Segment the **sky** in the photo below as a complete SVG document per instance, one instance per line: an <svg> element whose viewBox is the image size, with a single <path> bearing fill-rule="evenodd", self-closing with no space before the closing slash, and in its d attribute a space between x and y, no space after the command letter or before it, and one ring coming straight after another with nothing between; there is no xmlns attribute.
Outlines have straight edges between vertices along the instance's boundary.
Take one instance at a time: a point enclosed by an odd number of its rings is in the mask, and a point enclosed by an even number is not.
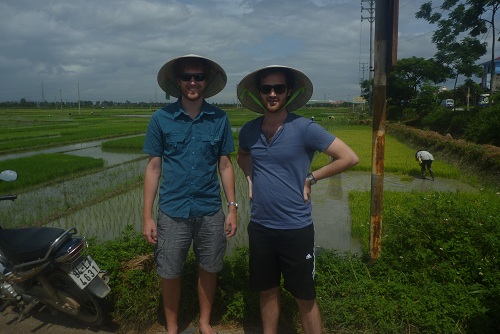
<svg viewBox="0 0 500 334"><path fill-rule="evenodd" d="M259 68L275 64L288 66L301 70L310 78L314 86L313 100L339 100L350 101L360 94L359 80L368 78L370 28L369 11L361 9L361 0L129 0L1 0L0 5L0 101L19 101L23 98L29 101L79 101L154 102L167 102L165 94L157 85L157 74L163 64L173 58L188 54L197 54L216 61L226 72L229 81L223 91L207 100L213 103L237 103L236 86L245 75ZM431 41L432 33L436 28L424 20L415 18L415 14L426 0L399 0L398 58L418 57L431 58L436 50ZM369 2L363 1L363 7L369 7ZM489 60L489 52L481 61Z"/></svg>

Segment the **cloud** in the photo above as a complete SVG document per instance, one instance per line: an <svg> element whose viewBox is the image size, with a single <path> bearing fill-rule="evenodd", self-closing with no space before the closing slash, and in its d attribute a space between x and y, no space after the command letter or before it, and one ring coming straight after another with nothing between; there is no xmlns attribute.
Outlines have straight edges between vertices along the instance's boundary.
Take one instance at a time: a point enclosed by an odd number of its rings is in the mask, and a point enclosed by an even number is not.
<svg viewBox="0 0 500 334"><path fill-rule="evenodd" d="M350 99L359 94L359 79L368 74L360 69L369 62L369 25L367 21L361 22L360 2L348 0L277 0L273 1L253 0L131 0L127 1L113 0L48 0L44 1L8 0L0 3L0 101L40 100L42 83L46 100L61 95L63 100L76 101L78 85L82 100L103 101L166 101L155 79L159 68L171 58L192 53L205 56L218 62L227 72L228 84L222 92L209 100L213 102L236 102L236 84L248 73L258 68L272 64L282 64L300 69L310 77L314 85L313 99ZM423 0L400 4L399 56L433 57L435 50L430 42L432 27L422 20L415 19L414 14Z"/></svg>

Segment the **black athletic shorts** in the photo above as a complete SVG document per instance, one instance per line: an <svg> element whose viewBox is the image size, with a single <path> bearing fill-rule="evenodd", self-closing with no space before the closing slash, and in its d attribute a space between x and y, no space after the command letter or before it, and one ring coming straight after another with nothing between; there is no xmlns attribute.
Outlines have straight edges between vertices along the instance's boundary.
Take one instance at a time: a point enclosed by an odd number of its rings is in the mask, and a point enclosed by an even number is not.
<svg viewBox="0 0 500 334"><path fill-rule="evenodd" d="M248 226L250 257L250 286L252 290L258 291L262 291L280 286L281 275L283 275L284 281L284 287L296 298L306 300L311 300L316 298L316 292L314 284L315 266L314 239L314 226L313 224L301 229L294 229L284 230L267 228L257 223L250 222Z"/></svg>

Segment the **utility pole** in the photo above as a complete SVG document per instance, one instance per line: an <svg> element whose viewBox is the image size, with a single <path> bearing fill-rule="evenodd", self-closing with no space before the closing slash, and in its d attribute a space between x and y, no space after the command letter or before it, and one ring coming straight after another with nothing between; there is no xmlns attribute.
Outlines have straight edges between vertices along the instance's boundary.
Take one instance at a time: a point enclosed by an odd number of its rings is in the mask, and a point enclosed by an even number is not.
<svg viewBox="0 0 500 334"><path fill-rule="evenodd" d="M362 84L365 80L365 72L367 68L367 63L361 63L360 61L359 65L359 69L361 73L360 80ZM360 95L362 95L363 91L363 90L360 84Z"/></svg>
<svg viewBox="0 0 500 334"><path fill-rule="evenodd" d="M41 86L41 99L42 105L44 104L45 100L44 85L43 81L42 83Z"/></svg>
<svg viewBox="0 0 500 334"><path fill-rule="evenodd" d="M361 15L361 21L366 20L370 23L370 40L369 45L370 43L369 60L369 103L368 101L369 107L369 116L372 116L373 112L373 106L372 108L373 100L373 89L372 85L373 73L373 24L375 20L375 9L374 4L375 0L361 0L361 12L366 11L368 14L367 18ZM363 7L363 3L368 3L369 7Z"/></svg>
<svg viewBox="0 0 500 334"><path fill-rule="evenodd" d="M397 57L397 38L399 11L399 0L377 0L376 7L375 60L374 75L374 107L372 137L372 164L371 187L370 218L370 260L377 260L381 254L383 199L384 165L385 145L385 135L387 74L396 63Z"/></svg>
<svg viewBox="0 0 500 334"><path fill-rule="evenodd" d="M81 115L80 102L80 96L79 81L78 83L78 88L77 86L78 90L78 105L79 115Z"/></svg>

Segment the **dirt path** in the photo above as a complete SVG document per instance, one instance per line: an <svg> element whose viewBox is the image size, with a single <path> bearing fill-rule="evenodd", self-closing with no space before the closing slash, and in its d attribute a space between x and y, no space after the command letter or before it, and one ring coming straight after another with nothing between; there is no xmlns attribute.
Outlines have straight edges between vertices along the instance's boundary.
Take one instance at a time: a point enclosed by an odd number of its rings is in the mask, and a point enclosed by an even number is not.
<svg viewBox="0 0 500 334"><path fill-rule="evenodd" d="M113 323L102 326L98 328L88 328L72 318L61 313L52 314L47 308L37 309L32 310L29 317L23 319L18 321L19 314L10 306L0 314L0 334L23 334L27 333L42 334L119 334L155 334L166 333L164 325L158 322L151 327L137 332L127 332L119 331L119 325ZM220 334L256 334L261 332L258 328L231 327L225 326L217 326L213 328ZM191 324L181 329L181 334L191 334L198 333L197 327Z"/></svg>

